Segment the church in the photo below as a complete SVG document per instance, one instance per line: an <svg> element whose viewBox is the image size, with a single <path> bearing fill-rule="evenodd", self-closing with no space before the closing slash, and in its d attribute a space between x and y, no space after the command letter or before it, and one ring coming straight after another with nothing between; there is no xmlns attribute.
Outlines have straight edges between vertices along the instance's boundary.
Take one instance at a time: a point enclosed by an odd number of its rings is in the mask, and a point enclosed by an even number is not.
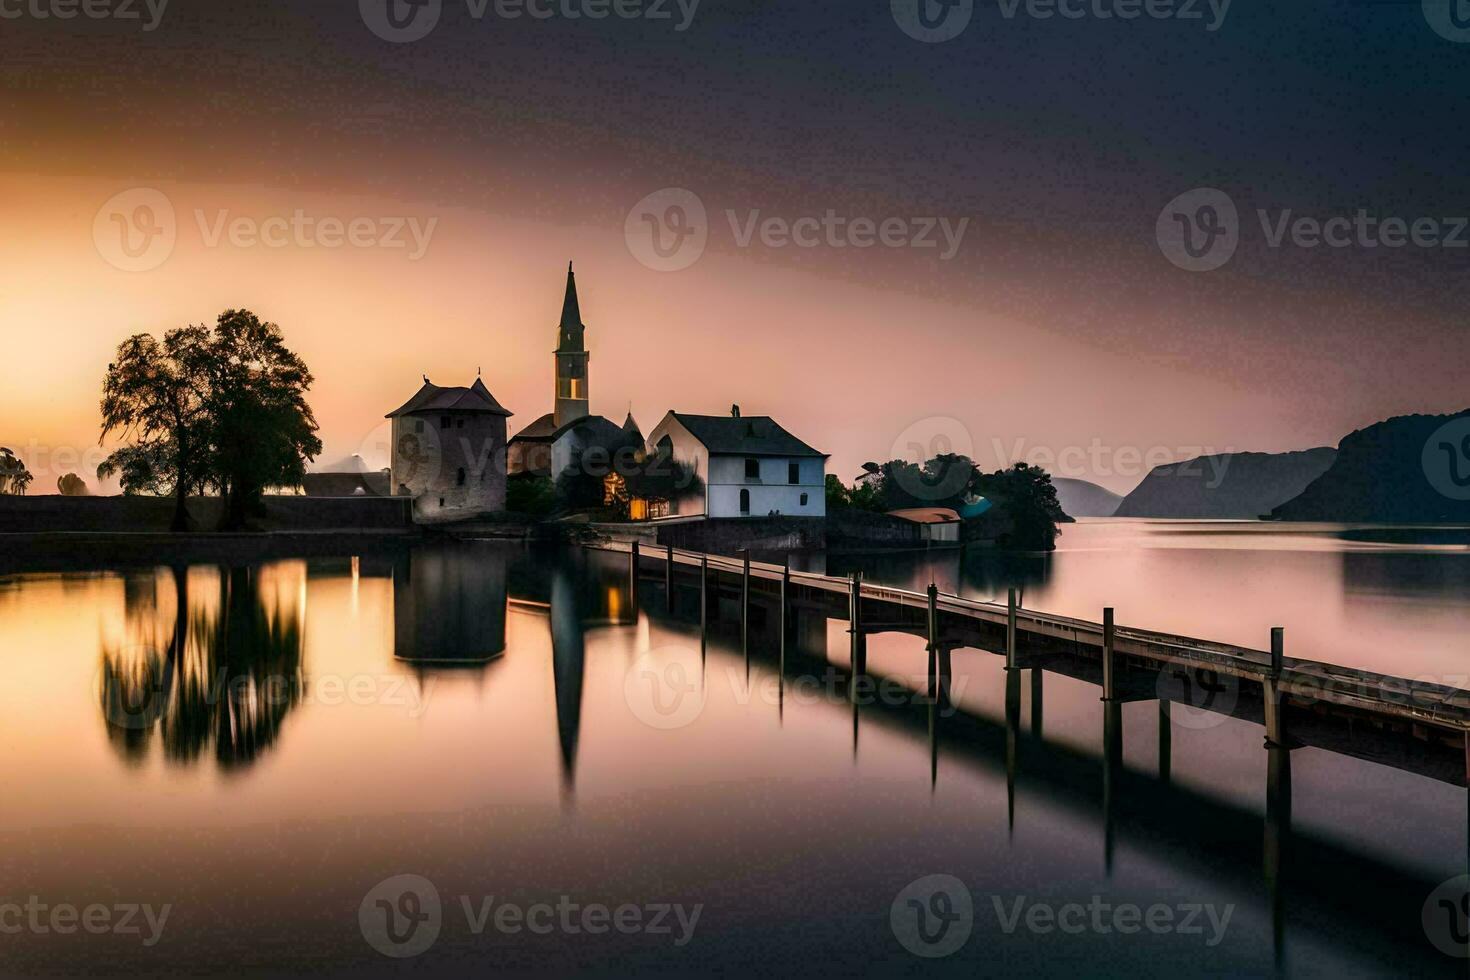
<svg viewBox="0 0 1470 980"><path fill-rule="evenodd" d="M580 467L584 454L595 448L606 452L609 457L623 447L643 449L643 437L630 412L621 426L604 417L590 414L589 387L590 356L585 343L586 326L582 321L574 271L570 262L554 357L553 411L537 418L510 440L507 447L508 474L512 476L526 474L555 478Z"/></svg>

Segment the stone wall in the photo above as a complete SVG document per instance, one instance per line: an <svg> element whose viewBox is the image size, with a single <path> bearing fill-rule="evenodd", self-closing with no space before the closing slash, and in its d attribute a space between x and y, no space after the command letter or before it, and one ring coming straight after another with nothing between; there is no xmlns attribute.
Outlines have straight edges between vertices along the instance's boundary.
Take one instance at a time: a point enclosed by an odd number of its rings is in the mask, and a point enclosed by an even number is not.
<svg viewBox="0 0 1470 980"><path fill-rule="evenodd" d="M733 555L742 548L757 551L813 550L825 548L827 544L827 526L824 518L780 517L713 519L679 523L653 524L659 545L672 545L677 548L716 554Z"/></svg>
<svg viewBox="0 0 1470 980"><path fill-rule="evenodd" d="M75 497L45 495L23 496L0 495L0 533L77 532L167 532L172 522L174 503L173 498L113 496ZM268 496L264 499L266 516L257 522L260 530L283 531L354 530L391 530L411 528L410 502L404 498ZM222 500L216 497L190 498L187 509L196 530L209 531L218 526L223 512Z"/></svg>

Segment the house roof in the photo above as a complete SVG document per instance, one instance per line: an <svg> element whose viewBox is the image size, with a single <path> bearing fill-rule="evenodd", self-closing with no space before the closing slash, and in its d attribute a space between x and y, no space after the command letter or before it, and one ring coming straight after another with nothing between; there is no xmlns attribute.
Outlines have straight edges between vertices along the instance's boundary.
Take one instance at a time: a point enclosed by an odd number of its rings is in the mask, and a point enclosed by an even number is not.
<svg viewBox="0 0 1470 980"><path fill-rule="evenodd" d="M960 522L960 515L954 510L949 508L929 507L898 509L887 512L889 516L896 517L916 523L923 524L956 523Z"/></svg>
<svg viewBox="0 0 1470 980"><path fill-rule="evenodd" d="M471 387L441 387L433 384L426 379L423 386L415 396L396 411L389 413L386 417L391 418L413 414L452 411L484 412L509 417L513 414L501 406L478 377Z"/></svg>
<svg viewBox="0 0 1470 980"><path fill-rule="evenodd" d="M694 415L672 412L673 417L712 454L756 456L789 456L827 458L827 454L817 451L789 433L771 418L766 416L714 416Z"/></svg>

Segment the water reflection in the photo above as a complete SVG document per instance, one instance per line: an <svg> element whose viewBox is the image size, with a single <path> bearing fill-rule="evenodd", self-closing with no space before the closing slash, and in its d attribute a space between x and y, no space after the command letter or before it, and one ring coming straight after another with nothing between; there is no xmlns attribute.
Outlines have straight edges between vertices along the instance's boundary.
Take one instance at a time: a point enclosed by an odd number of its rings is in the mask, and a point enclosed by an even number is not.
<svg viewBox="0 0 1470 980"><path fill-rule="evenodd" d="M396 561L393 570L394 632L395 658L416 664L436 666L481 665L504 653L506 639L507 563L503 549L472 543L460 546L446 542L416 547Z"/></svg>
<svg viewBox="0 0 1470 980"><path fill-rule="evenodd" d="M122 757L134 763L143 759L156 738L169 762L190 764L209 754L224 769L247 766L275 743L284 720L300 700L302 689L302 609L287 599L270 599L262 589L258 568L221 568L214 596L191 596L190 577L186 569L176 568L170 573L174 588L172 628L163 634L156 579L150 588L139 575L125 579L125 613L130 641L126 647L104 647L101 660L99 702L111 743Z"/></svg>

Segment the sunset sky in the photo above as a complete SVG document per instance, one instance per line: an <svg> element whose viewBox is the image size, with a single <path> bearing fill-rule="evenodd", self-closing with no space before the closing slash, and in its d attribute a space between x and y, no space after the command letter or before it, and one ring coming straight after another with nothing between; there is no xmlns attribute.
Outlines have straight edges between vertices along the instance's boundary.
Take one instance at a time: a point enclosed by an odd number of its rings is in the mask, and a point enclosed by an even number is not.
<svg viewBox="0 0 1470 980"><path fill-rule="evenodd" d="M138 21L38 18L49 0L3 0L0 33L0 440L29 460L42 493L68 468L95 480L74 452L96 447L100 381L117 342L246 307L279 324L317 375L312 398L329 462L359 451L381 464L382 419L421 383L470 384L478 367L519 428L551 408L552 351L567 261L575 258L590 351L592 411L620 419L630 406L647 433L665 412L769 414L832 457L836 474L946 439L987 467L1069 451L1087 464L1056 469L1126 491L1143 476L1142 460L1227 450L1282 450L1334 444L1352 429L1395 414L1470 408L1469 252L1470 44L1436 34L1419 3L1236 2L1213 31L1205 19L1036 18L993 1L977 3L969 26L946 43L922 43L901 30L888 0L710 0L664 4L671 18L569 18L564 14L510 19L447 0L436 28L411 44L380 39L353 0L235 3L171 0L151 31ZM1222 190L1240 211L1238 250L1215 272L1185 272L1163 255L1155 230L1166 204L1197 187ZM1435 219L1441 246L1271 246L1269 225L1307 215L1321 221L1362 211L1377 219ZM639 259L640 202L669 188L688 189L705 208L705 249L687 268L662 272ZM910 233L933 224L934 249L818 237L807 248L745 229L832 215ZM131 272L112 213L162 199L172 212L172 250L153 267ZM276 247L255 241L249 229L283 228L299 212L313 224ZM321 220L356 226L358 243L325 248ZM403 249L373 243L400 224Z"/></svg>

